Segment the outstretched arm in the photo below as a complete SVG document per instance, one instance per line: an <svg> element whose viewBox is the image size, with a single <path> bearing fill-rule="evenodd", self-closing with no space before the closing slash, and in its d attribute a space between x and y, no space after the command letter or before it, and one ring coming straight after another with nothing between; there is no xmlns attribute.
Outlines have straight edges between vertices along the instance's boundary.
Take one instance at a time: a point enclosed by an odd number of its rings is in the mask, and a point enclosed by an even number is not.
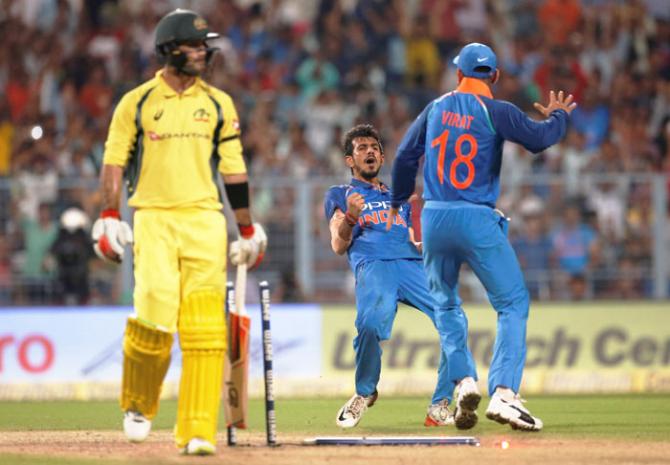
<svg viewBox="0 0 670 465"><path fill-rule="evenodd" d="M420 158L424 155L427 117L432 107L432 102L423 111L412 124L403 138L398 148L392 169L392 205L396 210L402 203L406 202L415 190L415 179L417 174Z"/></svg>
<svg viewBox="0 0 670 465"><path fill-rule="evenodd" d="M495 130L503 139L520 144L527 149L535 153L540 152L560 141L565 135L567 131L569 114L576 107L571 94L566 99L563 92L559 92L557 98L555 92L551 90L549 102L546 107L536 102L535 107L547 118L543 121L536 121L530 118L516 106L508 102L493 100L488 100L486 105L491 115Z"/></svg>

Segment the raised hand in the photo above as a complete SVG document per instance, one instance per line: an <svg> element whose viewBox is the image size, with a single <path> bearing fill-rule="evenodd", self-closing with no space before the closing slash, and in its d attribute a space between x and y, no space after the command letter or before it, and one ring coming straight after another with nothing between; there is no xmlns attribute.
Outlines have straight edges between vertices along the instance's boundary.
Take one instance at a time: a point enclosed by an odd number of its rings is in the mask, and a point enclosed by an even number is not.
<svg viewBox="0 0 670 465"><path fill-rule="evenodd" d="M365 201L361 194L357 193L353 193L347 197L347 212L344 213L350 215L355 220L357 220L363 210L365 205Z"/></svg>
<svg viewBox="0 0 670 465"><path fill-rule="evenodd" d="M547 118L554 110L564 110L569 114L576 108L577 104L573 102L573 95L569 94L566 98L562 90L558 92L558 98L556 95L555 91L551 90L549 97L549 102L546 107L537 102L533 103L535 108Z"/></svg>

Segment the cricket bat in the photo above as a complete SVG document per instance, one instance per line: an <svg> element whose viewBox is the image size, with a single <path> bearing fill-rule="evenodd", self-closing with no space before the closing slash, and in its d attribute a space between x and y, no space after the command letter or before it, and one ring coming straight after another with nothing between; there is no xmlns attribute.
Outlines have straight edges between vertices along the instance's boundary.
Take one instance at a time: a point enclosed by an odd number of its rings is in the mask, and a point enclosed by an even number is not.
<svg viewBox="0 0 670 465"><path fill-rule="evenodd" d="M228 320L229 341L228 358L224 381L225 391L225 397L224 408L228 427L234 427L246 429L248 406L248 384L250 327L251 321L245 307L245 301L247 274L247 264L242 264L237 266L234 294L234 305L230 310Z"/></svg>

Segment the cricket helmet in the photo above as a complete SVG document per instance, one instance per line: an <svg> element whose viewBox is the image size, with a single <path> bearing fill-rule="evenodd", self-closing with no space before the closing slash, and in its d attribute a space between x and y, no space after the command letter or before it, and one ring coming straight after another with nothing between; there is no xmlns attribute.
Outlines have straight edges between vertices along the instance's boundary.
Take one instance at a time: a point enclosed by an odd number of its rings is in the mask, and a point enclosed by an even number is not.
<svg viewBox="0 0 670 465"><path fill-rule="evenodd" d="M155 35L155 45L156 53L163 63L176 67L179 71L183 71L183 68L188 58L178 49L178 45L185 43L201 41L205 42L210 39L219 38L219 33L211 32L205 19L192 10L178 8L164 16L159 22L156 28ZM209 62L211 56L216 49L207 47L207 62Z"/></svg>

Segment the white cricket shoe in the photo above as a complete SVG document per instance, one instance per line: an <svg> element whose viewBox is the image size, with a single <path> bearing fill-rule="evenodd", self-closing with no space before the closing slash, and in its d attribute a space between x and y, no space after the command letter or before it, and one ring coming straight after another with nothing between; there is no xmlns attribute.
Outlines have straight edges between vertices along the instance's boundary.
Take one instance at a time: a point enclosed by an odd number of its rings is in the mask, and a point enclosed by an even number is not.
<svg viewBox="0 0 670 465"><path fill-rule="evenodd" d="M476 425L478 418L476 411L478 407L481 397L475 381L472 377L466 377L461 380L458 386L458 394L454 414L454 424L459 429L471 429Z"/></svg>
<svg viewBox="0 0 670 465"><path fill-rule="evenodd" d="M139 412L133 411L126 411L124 415L123 426L125 435L130 442L143 442L149 435L151 428L151 422Z"/></svg>
<svg viewBox="0 0 670 465"><path fill-rule="evenodd" d="M449 409L449 402L446 398L437 403L430 405L427 410L427 414L423 425L427 427L436 426L450 426L454 425L454 417L452 413Z"/></svg>
<svg viewBox="0 0 670 465"><path fill-rule="evenodd" d="M543 428L543 422L538 418L531 415L528 409L523 406L524 400L510 389L497 388L491 399L486 411L486 417L499 423L504 424L509 424L514 430L539 431Z"/></svg>
<svg viewBox="0 0 670 465"><path fill-rule="evenodd" d="M216 451L216 447L210 442L197 437L190 440L187 444L180 452L184 455L200 455L198 456L214 455Z"/></svg>
<svg viewBox="0 0 670 465"><path fill-rule="evenodd" d="M337 427L345 428L351 428L356 426L359 422L367 408L373 406L378 396L377 390L371 396L363 396L356 394L346 402L342 408L338 412L336 420Z"/></svg>

